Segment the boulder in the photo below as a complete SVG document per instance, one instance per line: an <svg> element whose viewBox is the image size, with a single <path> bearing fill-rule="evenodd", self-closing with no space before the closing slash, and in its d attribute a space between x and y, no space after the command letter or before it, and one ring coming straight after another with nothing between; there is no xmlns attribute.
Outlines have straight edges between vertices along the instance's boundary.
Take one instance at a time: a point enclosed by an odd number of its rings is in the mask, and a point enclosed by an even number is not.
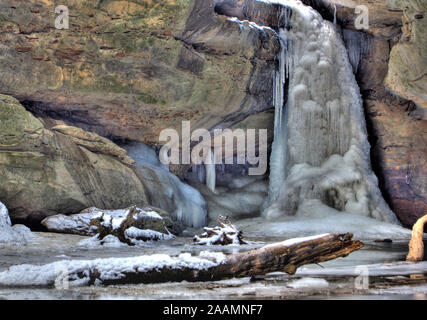
<svg viewBox="0 0 427 320"><path fill-rule="evenodd" d="M27 222L32 217L36 217L39 223L44 217L58 213L67 214L78 212L85 208L93 206L112 208L126 207L130 204L146 205L145 188L133 170L128 164L129 160L125 155L124 151L114 152L118 147L112 147L112 142L106 143L101 137L87 133L90 138L85 137L86 133L77 128L64 127L52 131L45 128L43 123L26 110L17 100L9 96L0 95L0 175L0 199L8 206L13 220L20 222Z"/></svg>
<svg viewBox="0 0 427 320"><path fill-rule="evenodd" d="M47 230L51 232L82 235L87 236L92 236L98 233L97 228L91 227L91 221L96 217L103 214L114 219L122 219L126 217L132 207L124 209L112 210L104 210L94 207L83 209L80 213L67 216L59 214L47 217L41 223ZM173 234L178 235L183 231L184 227L179 221L174 221L170 218L170 214L161 209L149 206L146 206L142 208L135 208L136 212L143 213L155 213L161 217L161 219L155 218L146 220L142 219L140 223L145 223L144 226L149 229L165 233L165 228Z"/></svg>

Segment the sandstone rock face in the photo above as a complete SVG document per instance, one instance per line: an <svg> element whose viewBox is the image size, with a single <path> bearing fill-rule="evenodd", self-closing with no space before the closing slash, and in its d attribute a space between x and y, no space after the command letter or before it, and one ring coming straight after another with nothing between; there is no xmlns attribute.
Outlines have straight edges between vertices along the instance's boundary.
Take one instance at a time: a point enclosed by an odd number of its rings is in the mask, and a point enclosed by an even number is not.
<svg viewBox="0 0 427 320"><path fill-rule="evenodd" d="M0 198L8 207L13 220L29 223L37 223L47 216L58 213L68 214L78 212L87 207L94 206L105 208L116 208L125 207L131 203L147 204L144 187L132 169L122 162L120 158L111 155L110 148L103 148L97 144L97 153L90 151L90 140L83 140L75 135L70 135L45 129L43 123L37 119L22 107L16 99L0 94L0 127L2 128L0 136ZM70 130L81 132L77 128Z"/></svg>
<svg viewBox="0 0 427 320"><path fill-rule="evenodd" d="M189 0L149 1L143 0L121 1L80 0L69 2L70 30L58 30L54 28L56 1L20 1L19 6L13 0L5 0L0 3L0 68L2 75L0 82L1 92L18 98L30 110L40 115L63 120L67 123L102 135L141 141L150 145L158 144L159 132L165 128L181 128L181 120L191 120L193 128L228 127L271 107L271 78L272 62L279 45L274 32L232 22L214 12L214 0L199 1Z"/></svg>
<svg viewBox="0 0 427 320"><path fill-rule="evenodd" d="M183 221L188 226L199 227L206 224L206 212L205 203L198 191L183 183L175 176L163 168L154 166L142 161L136 166L131 166L135 161L128 157L126 151L107 139L72 126L59 125L50 130L46 129L43 123L26 110L16 99L9 96L0 95L0 125L2 129L0 135L0 200L8 205L13 221L37 226L47 216L59 214L74 214L87 207L97 207L103 209L119 209L131 205L144 206L151 204L167 211L162 211L164 216L168 215L168 224L179 231L180 227L179 223L172 223L171 219Z"/></svg>
<svg viewBox="0 0 427 320"><path fill-rule="evenodd" d="M427 120L427 2L423 1L410 0L400 1L399 6L403 11L402 23L403 24L401 37L399 43L392 48L387 76L385 80L386 87L396 94L415 103L417 108L412 111L412 115L423 120Z"/></svg>
<svg viewBox="0 0 427 320"><path fill-rule="evenodd" d="M0 7L0 92L14 96L29 110L44 119L45 124L25 112L13 98L2 96L2 105L14 106L14 111L0 110L2 129L0 133L0 178L8 182L0 185L0 191L7 190L0 200L6 202L14 219L32 216L38 220L47 215L59 213L75 213L86 207L118 208L147 202L172 213L177 207L171 187L173 177L155 168L140 165L136 173L128 166L132 161L122 151L96 135L74 128L79 127L103 136L141 141L149 145L157 145L159 133L164 128L180 129L182 120L191 120L192 128L273 128L271 75L276 63L274 58L280 47L274 32L246 23L240 24L227 17L251 20L261 25L277 25L277 18L270 4L248 0L172 0L168 1L78 0L69 2L70 30L58 30L54 28L56 1L22 1L2 0ZM384 196L404 225L411 226L427 209L426 123L424 110L426 98L425 2L418 0L303 0L315 8L327 19L333 20L335 8L338 25L355 33L345 39L350 55L354 57L356 75L363 94L372 148L372 164L379 179ZM355 30L356 5L366 5L369 10L369 30ZM358 53L351 49L351 41L370 44ZM50 125L50 118L63 120L67 126ZM187 168L177 168L182 176ZM48 200L42 194L51 194Z"/></svg>
<svg viewBox="0 0 427 320"><path fill-rule="evenodd" d="M71 137L72 141L76 143L77 145L82 146L89 150L94 152L98 152L117 157L124 163L130 165L134 164L135 161L128 157L125 150L119 147L115 144L109 140L98 135L94 133L87 132L79 128L71 126L63 125L53 126L52 130L56 131Z"/></svg>
<svg viewBox="0 0 427 320"><path fill-rule="evenodd" d="M362 58L360 68L357 75L365 100L365 109L371 132L372 162L382 187L383 194L393 210L405 226L410 227L427 211L427 122L424 117L422 109L425 104L425 94L427 86L427 79L425 74L417 80L411 75L425 72L426 65L425 54L426 39L419 31L417 40L413 39L410 43L402 43L405 36L405 31L400 37L390 36L395 34L394 30L389 37L382 36L374 36L371 41L369 54ZM388 93L390 89L401 97L396 97ZM393 46L390 54L390 48L399 38L400 42ZM395 23L395 29L400 31L400 25ZM400 1L409 6L409 1ZM403 17L403 31L406 24ZM406 49L408 45L413 47L406 51ZM423 28L424 36L427 29ZM408 81L411 77L415 81ZM391 81L392 78L399 81Z"/></svg>

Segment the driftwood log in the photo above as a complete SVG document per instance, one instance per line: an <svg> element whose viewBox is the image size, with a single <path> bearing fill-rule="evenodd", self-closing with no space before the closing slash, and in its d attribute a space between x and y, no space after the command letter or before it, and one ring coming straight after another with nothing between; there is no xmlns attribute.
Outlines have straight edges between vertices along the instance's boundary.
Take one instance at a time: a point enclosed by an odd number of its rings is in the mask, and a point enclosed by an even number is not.
<svg viewBox="0 0 427 320"><path fill-rule="evenodd" d="M131 226L142 230L147 229L159 232L159 234L169 235L168 231L165 225L164 219L160 217L151 217L144 214L144 209L140 209L135 206L131 206L118 227L114 226L113 220L118 218L103 214L99 217L93 218L90 223L90 227L96 227L97 233L100 240L104 239L107 235L112 235L118 238L121 242L126 243L131 246L136 244L126 235L126 232ZM158 238L143 238L139 239L134 239L143 241L152 240L161 240Z"/></svg>
<svg viewBox="0 0 427 320"><path fill-rule="evenodd" d="M314 264L346 256L352 252L357 250L363 247L363 242L352 240L353 235L349 233L347 234L330 234L301 241L287 241L271 244L262 248L236 254L228 255L225 262L216 266L203 270L196 270L189 268L178 268L174 269L166 267L160 269L156 268L142 272L137 272L124 273L120 279L109 280L103 279L96 269L89 270L90 276L90 284L97 283L106 285L123 284L152 283L186 281L212 281L236 278L258 276L273 272L285 272L289 274L294 274L299 266L310 264Z"/></svg>
<svg viewBox="0 0 427 320"><path fill-rule="evenodd" d="M423 234L424 226L427 222L427 215L425 215L419 219L414 225L412 231L412 236L409 245L409 252L407 256L406 261L413 262L423 261L424 253Z"/></svg>

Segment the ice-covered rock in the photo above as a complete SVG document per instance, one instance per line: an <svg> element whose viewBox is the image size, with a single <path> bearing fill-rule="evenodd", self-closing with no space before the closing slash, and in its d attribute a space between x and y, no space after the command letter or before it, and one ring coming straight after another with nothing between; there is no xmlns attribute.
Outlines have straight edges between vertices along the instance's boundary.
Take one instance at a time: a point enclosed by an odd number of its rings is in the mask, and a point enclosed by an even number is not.
<svg viewBox="0 0 427 320"><path fill-rule="evenodd" d="M0 246L5 245L25 245L29 241L35 238L34 234L30 230L30 229L22 225L18 225L12 226L8 211L8 210L4 204L0 202Z"/></svg>

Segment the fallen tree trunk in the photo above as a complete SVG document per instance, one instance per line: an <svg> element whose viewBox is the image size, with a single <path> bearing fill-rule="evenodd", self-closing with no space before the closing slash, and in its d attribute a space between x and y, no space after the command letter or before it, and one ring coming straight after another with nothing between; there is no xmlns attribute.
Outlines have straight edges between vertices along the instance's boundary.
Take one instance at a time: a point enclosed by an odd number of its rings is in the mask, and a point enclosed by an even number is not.
<svg viewBox="0 0 427 320"><path fill-rule="evenodd" d="M166 266L160 267L153 266L150 270L143 268L140 272L137 267L130 272L120 272L120 276L112 278L105 277L94 265L89 271L89 284L101 284L108 285L121 284L152 283L186 281L211 281L262 275L273 272L285 272L289 274L294 274L299 266L310 264L314 264L346 256L352 252L363 247L363 242L352 240L353 234L327 234L318 236L289 240L269 245L259 249L227 256L224 261L208 268ZM74 278L79 275L70 275Z"/></svg>

